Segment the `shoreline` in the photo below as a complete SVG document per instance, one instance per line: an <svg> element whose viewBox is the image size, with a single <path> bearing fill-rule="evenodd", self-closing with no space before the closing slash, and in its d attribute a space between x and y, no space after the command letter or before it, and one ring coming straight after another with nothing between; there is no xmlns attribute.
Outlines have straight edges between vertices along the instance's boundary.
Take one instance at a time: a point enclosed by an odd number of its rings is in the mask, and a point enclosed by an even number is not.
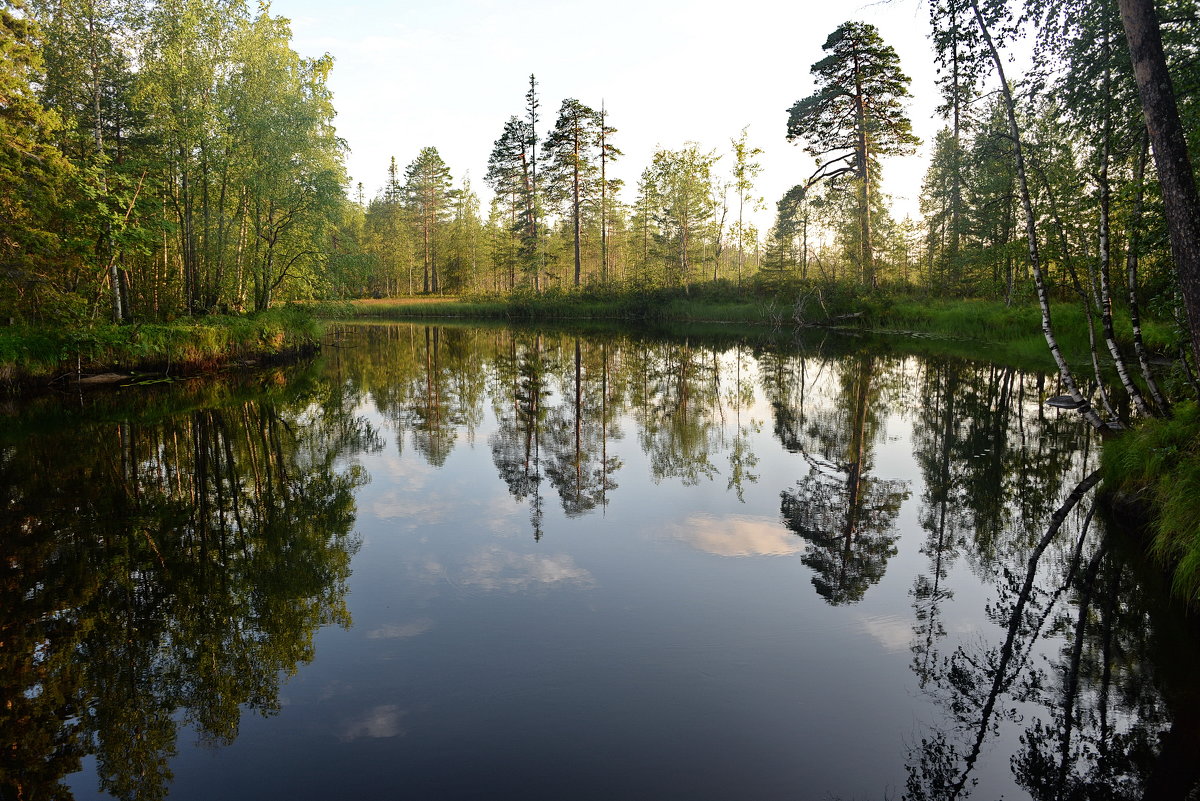
<svg viewBox="0 0 1200 801"><path fill-rule="evenodd" d="M291 306L253 315L239 316L217 316L170 323L103 324L76 328L54 328L47 326L16 326L0 330L0 381L9 395L29 394L65 386L79 387L160 382L236 368L255 368L298 360L319 352L325 327L306 309Z"/></svg>

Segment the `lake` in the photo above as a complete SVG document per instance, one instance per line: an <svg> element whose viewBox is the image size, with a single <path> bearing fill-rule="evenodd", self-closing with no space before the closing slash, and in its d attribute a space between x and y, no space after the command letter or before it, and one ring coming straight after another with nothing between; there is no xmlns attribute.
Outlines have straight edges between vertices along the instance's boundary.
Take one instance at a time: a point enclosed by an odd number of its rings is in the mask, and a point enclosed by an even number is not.
<svg viewBox="0 0 1200 801"><path fill-rule="evenodd" d="M361 324L338 327L318 362L251 374L7 402L2 433L4 579L0 607L0 798L330 799L334 798L721 799L1182 798L1197 785L1200 736L1199 636L1131 536L1106 522L1087 487L1102 445L1076 416L1042 406L1058 389L1054 377L851 338L651 334L456 325Z"/></svg>

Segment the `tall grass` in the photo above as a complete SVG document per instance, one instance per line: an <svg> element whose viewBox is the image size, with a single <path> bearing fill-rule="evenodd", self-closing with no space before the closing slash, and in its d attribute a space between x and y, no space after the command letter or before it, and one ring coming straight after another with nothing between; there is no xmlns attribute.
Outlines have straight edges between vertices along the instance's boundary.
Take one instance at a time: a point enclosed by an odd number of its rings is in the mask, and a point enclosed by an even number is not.
<svg viewBox="0 0 1200 801"><path fill-rule="evenodd" d="M321 326L310 311L299 307L289 306L245 316L214 316L180 322L121 325L104 324L78 328L15 327L0 329L0 376L10 380L45 377L66 371L108 369L202 369L232 360L274 355L316 347L321 339Z"/></svg>
<svg viewBox="0 0 1200 801"><path fill-rule="evenodd" d="M1179 403L1171 420L1150 419L1106 444L1102 456L1106 491L1137 505L1150 507L1151 553L1173 571L1173 582L1176 593L1194 604L1200 602L1200 449L1200 409L1195 402Z"/></svg>

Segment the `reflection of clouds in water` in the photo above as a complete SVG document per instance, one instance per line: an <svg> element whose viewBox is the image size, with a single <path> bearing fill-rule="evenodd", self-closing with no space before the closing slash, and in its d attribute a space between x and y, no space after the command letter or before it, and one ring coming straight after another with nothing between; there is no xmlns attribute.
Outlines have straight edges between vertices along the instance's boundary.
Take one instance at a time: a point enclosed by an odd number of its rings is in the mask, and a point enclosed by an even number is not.
<svg viewBox="0 0 1200 801"><path fill-rule="evenodd" d="M387 624L374 629L367 633L366 638L371 639L400 639L414 637L424 633L432 629L434 625L433 620L426 618L422 618L402 624Z"/></svg>
<svg viewBox="0 0 1200 801"><path fill-rule="evenodd" d="M405 458L392 453L386 453L382 458L384 474L394 480L390 483L404 486L411 491L417 491L423 489L428 478L435 473L437 469L415 458Z"/></svg>
<svg viewBox="0 0 1200 801"><path fill-rule="evenodd" d="M900 651L908 649L913 633L911 624L900 616L889 615L865 618L859 621L866 632L888 651Z"/></svg>
<svg viewBox="0 0 1200 801"><path fill-rule="evenodd" d="M576 565L572 557L565 554L542 556L531 554L519 554L495 548L490 548L473 555L468 559L458 583L487 591L504 591L517 592L556 586L592 587L596 584L590 572Z"/></svg>
<svg viewBox="0 0 1200 801"><path fill-rule="evenodd" d="M723 518L716 518L705 516L694 516L674 528L674 533L677 538L702 551L721 556L787 555L799 553L805 549L805 542L773 519L736 516Z"/></svg>
<svg viewBox="0 0 1200 801"><path fill-rule="evenodd" d="M322 702L347 693L351 690L351 685L343 680L336 679L329 682L325 685L317 696L317 700Z"/></svg>
<svg viewBox="0 0 1200 801"><path fill-rule="evenodd" d="M428 494L421 496L419 500L413 500L414 496L406 491L402 499L395 490L389 490L372 502L370 510L374 517L388 520L405 519L410 529L421 525L444 522L446 509L457 504L448 504L446 500Z"/></svg>
<svg viewBox="0 0 1200 801"><path fill-rule="evenodd" d="M343 726L339 738L344 741L350 741L363 738L388 738L397 736L404 733L400 725L400 719L407 713L395 705L381 705L368 710L364 715L357 719L352 720Z"/></svg>

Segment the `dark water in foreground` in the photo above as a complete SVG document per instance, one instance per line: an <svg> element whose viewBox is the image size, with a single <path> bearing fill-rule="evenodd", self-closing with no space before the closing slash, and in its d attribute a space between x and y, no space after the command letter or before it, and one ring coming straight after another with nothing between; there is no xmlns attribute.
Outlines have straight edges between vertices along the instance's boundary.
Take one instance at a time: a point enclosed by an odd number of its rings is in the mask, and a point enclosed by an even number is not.
<svg viewBox="0 0 1200 801"><path fill-rule="evenodd" d="M348 328L318 364L247 379L41 400L10 412L1 427L0 798L427 798L936 799L1184 797L1195 784L1200 746L1199 637L1117 533L1109 538L1087 495L1047 540L1052 514L1096 465L1098 445L1075 419L1039 406L1056 388L1044 377L988 364L886 355L858 344L823 341L790 347L383 324Z"/></svg>

